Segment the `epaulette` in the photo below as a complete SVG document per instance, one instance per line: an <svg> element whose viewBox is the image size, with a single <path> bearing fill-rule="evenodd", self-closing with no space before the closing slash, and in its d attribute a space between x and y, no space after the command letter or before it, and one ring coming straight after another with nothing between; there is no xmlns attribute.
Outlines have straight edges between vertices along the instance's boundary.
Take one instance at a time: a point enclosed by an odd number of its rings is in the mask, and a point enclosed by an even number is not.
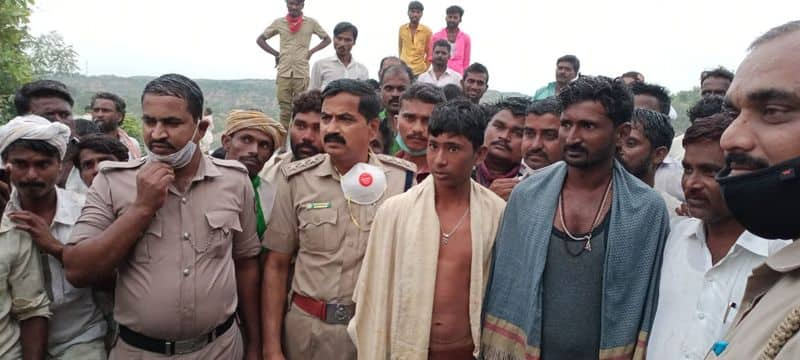
<svg viewBox="0 0 800 360"><path fill-rule="evenodd" d="M140 158L127 161L104 161L99 164L99 171L104 173L116 170L129 169L134 169L139 167L146 163L146 158Z"/></svg>
<svg viewBox="0 0 800 360"><path fill-rule="evenodd" d="M384 154L376 154L376 155L380 162L390 164L408 171L417 172L417 166L413 163L409 161L405 160L392 156Z"/></svg>
<svg viewBox="0 0 800 360"><path fill-rule="evenodd" d="M312 157L287 163L281 166L281 173L288 178L299 173L315 167L324 162L326 154L318 154Z"/></svg>
<svg viewBox="0 0 800 360"><path fill-rule="evenodd" d="M209 157L215 165L221 166L223 167L237 170L246 174L248 174L248 170L242 163L237 160L228 160L211 157Z"/></svg>

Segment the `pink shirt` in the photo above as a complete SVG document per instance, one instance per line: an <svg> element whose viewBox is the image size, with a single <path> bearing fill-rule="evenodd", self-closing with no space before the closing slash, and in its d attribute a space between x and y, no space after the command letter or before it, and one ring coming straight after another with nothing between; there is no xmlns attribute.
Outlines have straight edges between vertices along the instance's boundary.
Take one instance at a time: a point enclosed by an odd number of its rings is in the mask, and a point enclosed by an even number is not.
<svg viewBox="0 0 800 360"><path fill-rule="evenodd" d="M448 67L462 75L464 71L470 64L471 41L469 36L464 32L459 30L458 34L457 34L454 48L451 51L451 57L448 63ZM447 32L447 28L445 28L433 35L430 43L431 45L431 50L429 54L433 53L433 44L440 39L447 41L448 39ZM431 60L431 55L427 60Z"/></svg>

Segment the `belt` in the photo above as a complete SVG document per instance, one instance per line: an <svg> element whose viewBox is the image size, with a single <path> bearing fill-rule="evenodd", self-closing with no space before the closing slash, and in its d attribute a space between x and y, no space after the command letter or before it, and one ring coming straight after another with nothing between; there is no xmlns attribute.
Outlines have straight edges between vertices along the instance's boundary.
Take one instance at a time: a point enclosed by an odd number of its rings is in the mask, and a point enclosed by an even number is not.
<svg viewBox="0 0 800 360"><path fill-rule="evenodd" d="M226 332L234 324L235 314L230 317L208 334L202 335L191 339L171 341L153 338L136 332L122 325L119 325L119 337L128 344L139 349L155 353L163 354L168 356L192 353L201 349Z"/></svg>
<svg viewBox="0 0 800 360"><path fill-rule="evenodd" d="M295 293L293 296L292 302L304 311L317 318L329 324L340 324L347 325L354 315L355 311L355 304L348 305L336 304L328 304L328 303Z"/></svg>

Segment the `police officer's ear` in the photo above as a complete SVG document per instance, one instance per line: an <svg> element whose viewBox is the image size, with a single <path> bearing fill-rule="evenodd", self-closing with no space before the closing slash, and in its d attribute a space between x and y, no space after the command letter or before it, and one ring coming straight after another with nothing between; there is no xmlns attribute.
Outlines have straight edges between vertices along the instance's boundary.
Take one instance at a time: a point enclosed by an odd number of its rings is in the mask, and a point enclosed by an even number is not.
<svg viewBox="0 0 800 360"><path fill-rule="evenodd" d="M379 132L380 122L381 121L377 118L373 118L375 119L368 120L369 134L369 138L371 139L377 136Z"/></svg>
<svg viewBox="0 0 800 360"><path fill-rule="evenodd" d="M198 141L204 137L205 133L210 126L211 124L209 119L205 118L201 118L198 123L197 136L194 138L198 139Z"/></svg>

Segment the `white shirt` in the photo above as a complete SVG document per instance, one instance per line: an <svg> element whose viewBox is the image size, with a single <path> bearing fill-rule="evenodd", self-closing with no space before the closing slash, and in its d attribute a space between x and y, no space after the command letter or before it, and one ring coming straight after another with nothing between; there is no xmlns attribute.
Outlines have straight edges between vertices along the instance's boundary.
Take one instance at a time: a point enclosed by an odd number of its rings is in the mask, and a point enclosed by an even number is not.
<svg viewBox="0 0 800 360"><path fill-rule="evenodd" d="M336 55L318 61L314 64L311 72L309 89L317 89L322 90L331 82L335 80L343 79L366 80L370 78L366 67L352 58L349 64L345 66Z"/></svg>
<svg viewBox="0 0 800 360"><path fill-rule="evenodd" d="M665 192L655 189L657 191L664 201L668 211L669 217L671 221L675 219L679 216L675 210L681 206L681 201Z"/></svg>
<svg viewBox="0 0 800 360"><path fill-rule="evenodd" d="M668 156L680 162L684 159L685 150L683 146L683 142L684 134L681 134L673 139L671 147Z"/></svg>
<svg viewBox="0 0 800 360"><path fill-rule="evenodd" d="M753 268L763 263L767 257L791 242L782 240L765 240L746 231L739 237L726 256L713 266L711 256L706 244L706 237L703 222L695 218L678 218L672 225L670 235L665 246L659 291L658 306L653 328L647 349L647 360L704 359L711 346L723 336L732 323L744 294L747 280ZM731 307L732 302L736 304L736 309Z"/></svg>
<svg viewBox="0 0 800 360"><path fill-rule="evenodd" d="M448 67L442 75L437 79L433 69L432 65L429 70L419 75L416 82L427 83L432 84L438 87L443 87L449 84L454 84L461 87L461 82L462 76L457 72L453 70Z"/></svg>
<svg viewBox="0 0 800 360"><path fill-rule="evenodd" d="M683 167L680 161L677 160L668 155L656 170L654 189L665 192L670 195L683 202L685 199L681 183L683 174Z"/></svg>
<svg viewBox="0 0 800 360"><path fill-rule="evenodd" d="M65 190L73 192L84 195L88 192L88 186L84 182L80 175L79 169L73 166L73 167L69 174L65 184Z"/></svg>

